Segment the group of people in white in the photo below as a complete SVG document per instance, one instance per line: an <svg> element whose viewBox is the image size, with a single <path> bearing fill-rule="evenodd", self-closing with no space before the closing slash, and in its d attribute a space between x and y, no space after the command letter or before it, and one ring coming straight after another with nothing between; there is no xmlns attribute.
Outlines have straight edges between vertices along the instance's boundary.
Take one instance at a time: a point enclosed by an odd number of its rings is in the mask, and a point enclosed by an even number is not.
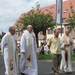
<svg viewBox="0 0 75 75"><path fill-rule="evenodd" d="M4 35L1 42L1 49L3 53L4 59L5 68L6 72L5 70L5 75L21 75L19 74L24 75L38 75L38 65L37 56L38 52L40 55L40 51L37 50L37 47L35 34L34 34L32 25L28 25L27 28L22 35L20 45L21 45L20 50L21 53L20 60L18 60L18 53L17 42L17 38L15 34L15 28L13 26L9 27L9 32ZM72 69L71 55L73 46L73 41L69 35L69 31L70 30L66 29L64 36L63 35L60 39L58 36L59 36L59 31L60 30L56 29L55 28L53 36L49 39L48 47L46 41L44 45L44 50L46 54L47 54L47 53L50 47L50 51L52 55L53 61L53 65L52 70L53 70L55 75L59 75L59 69L58 69L60 66L60 69L67 73L72 73L73 70Z"/></svg>

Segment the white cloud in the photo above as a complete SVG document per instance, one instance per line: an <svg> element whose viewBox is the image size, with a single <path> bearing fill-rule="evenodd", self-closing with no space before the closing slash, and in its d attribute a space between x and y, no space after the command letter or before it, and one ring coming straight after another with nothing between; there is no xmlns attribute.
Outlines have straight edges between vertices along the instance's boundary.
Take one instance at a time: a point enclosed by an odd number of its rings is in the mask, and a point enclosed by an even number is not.
<svg viewBox="0 0 75 75"><path fill-rule="evenodd" d="M30 10L32 6L35 7L36 2L39 2L41 6L42 7L49 6L47 5L53 4L57 1L55 0L1 0L0 3L0 31L4 31L7 32L9 27L9 26L13 25L18 18L21 14Z"/></svg>

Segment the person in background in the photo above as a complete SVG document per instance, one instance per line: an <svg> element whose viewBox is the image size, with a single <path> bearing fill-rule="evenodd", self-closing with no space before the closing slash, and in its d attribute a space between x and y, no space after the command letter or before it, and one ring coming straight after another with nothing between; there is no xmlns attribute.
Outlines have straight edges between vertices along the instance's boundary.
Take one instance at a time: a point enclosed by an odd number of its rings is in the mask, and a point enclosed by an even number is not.
<svg viewBox="0 0 75 75"><path fill-rule="evenodd" d="M49 49L47 43L45 41L44 46L44 53L47 54L48 54Z"/></svg>
<svg viewBox="0 0 75 75"><path fill-rule="evenodd" d="M44 44L45 43L41 42L40 51L39 56L40 54L44 55Z"/></svg>

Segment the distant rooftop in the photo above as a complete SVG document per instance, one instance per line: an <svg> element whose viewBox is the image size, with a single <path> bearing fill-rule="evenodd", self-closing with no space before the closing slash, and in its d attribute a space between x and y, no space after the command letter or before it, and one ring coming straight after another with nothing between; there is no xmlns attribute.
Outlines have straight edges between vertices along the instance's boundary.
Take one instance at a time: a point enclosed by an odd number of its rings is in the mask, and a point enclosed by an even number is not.
<svg viewBox="0 0 75 75"><path fill-rule="evenodd" d="M71 2L75 11L75 0L67 0L63 2L62 5L63 5L62 8L62 17L64 20L68 18L68 14L70 13L70 4ZM56 4L52 4L54 5L47 6L42 8L40 8L42 12L44 12L46 15L49 11L53 13L53 17L55 20L56 16ZM15 23L14 25L15 27L16 23L17 25L20 19L21 18L22 18L25 13L28 13L26 12L24 13L21 14L21 15Z"/></svg>

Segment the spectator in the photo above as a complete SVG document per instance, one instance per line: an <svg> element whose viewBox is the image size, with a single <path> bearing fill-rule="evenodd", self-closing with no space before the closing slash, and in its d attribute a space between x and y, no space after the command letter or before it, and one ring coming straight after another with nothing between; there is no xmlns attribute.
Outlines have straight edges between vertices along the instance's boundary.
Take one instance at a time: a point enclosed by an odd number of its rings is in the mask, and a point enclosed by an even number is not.
<svg viewBox="0 0 75 75"><path fill-rule="evenodd" d="M42 54L44 54L44 44L45 43L41 42L40 50L40 54L44 55Z"/></svg>
<svg viewBox="0 0 75 75"><path fill-rule="evenodd" d="M44 46L44 53L47 54L48 54L48 50L49 50L47 43L45 41Z"/></svg>

